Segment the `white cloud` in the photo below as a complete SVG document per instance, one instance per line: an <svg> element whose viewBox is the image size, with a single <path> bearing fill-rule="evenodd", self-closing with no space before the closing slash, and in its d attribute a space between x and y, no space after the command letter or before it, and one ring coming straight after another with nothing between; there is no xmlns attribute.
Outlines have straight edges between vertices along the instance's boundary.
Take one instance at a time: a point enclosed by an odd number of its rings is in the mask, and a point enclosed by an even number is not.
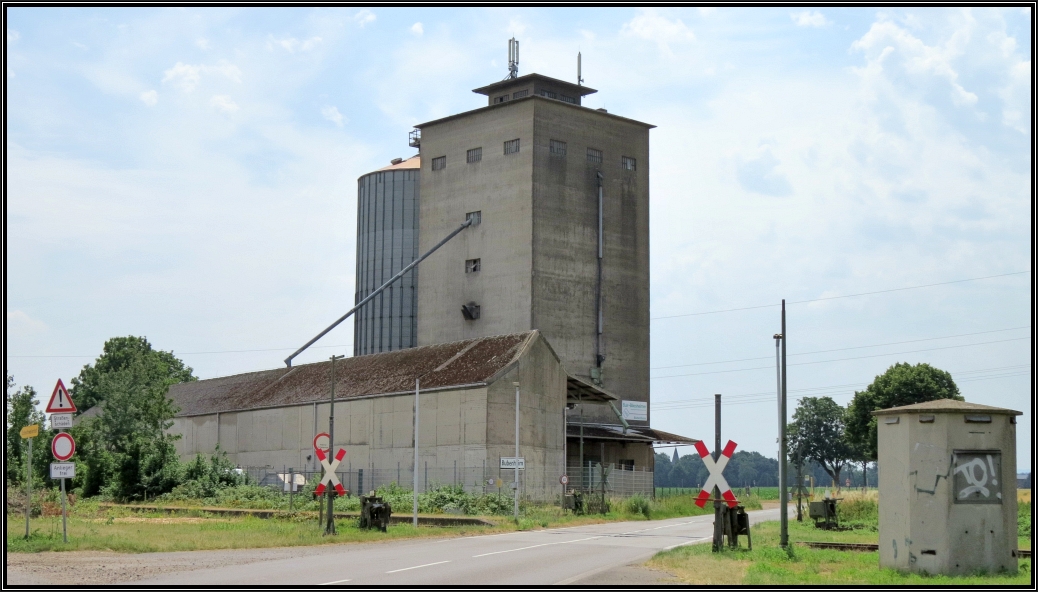
<svg viewBox="0 0 1038 592"><path fill-rule="evenodd" d="M701 16L709 16L713 14L717 11L716 7L699 7L698 10Z"/></svg>
<svg viewBox="0 0 1038 592"><path fill-rule="evenodd" d="M233 113L239 110L239 106L233 101L229 95L214 95L210 101L210 105L225 113Z"/></svg>
<svg viewBox="0 0 1038 592"><path fill-rule="evenodd" d="M15 30L8 28L6 31L7 44L10 45L16 42L20 37L19 33Z"/></svg>
<svg viewBox="0 0 1038 592"><path fill-rule="evenodd" d="M424 31L423 26L421 22L416 22L411 26L410 31L413 34L419 36L423 35Z"/></svg>
<svg viewBox="0 0 1038 592"><path fill-rule="evenodd" d="M271 36L268 45L268 49L273 49L274 45L280 47L291 54L297 51L308 51L314 48L322 41L321 37L314 37L301 41L295 38L276 39Z"/></svg>
<svg viewBox="0 0 1038 592"><path fill-rule="evenodd" d="M998 92L1004 102L1002 123L1024 134L1028 134L1032 132L1031 103L1033 89L1031 85L1031 60L1017 62L1010 70L1010 82Z"/></svg>
<svg viewBox="0 0 1038 592"><path fill-rule="evenodd" d="M85 51L89 49L90 48L86 45L82 43L74 41L71 41L72 45L83 51Z"/></svg>
<svg viewBox="0 0 1038 592"><path fill-rule="evenodd" d="M204 65L194 65L178 62L171 68L164 72L163 83L171 83L178 87L185 92L191 92L201 83L202 74L216 74L221 75L234 82L240 83L242 74L238 67L225 61L214 66Z"/></svg>
<svg viewBox="0 0 1038 592"><path fill-rule="evenodd" d="M153 106L157 103L158 99L158 95L157 91L153 90L149 90L140 93L139 97L142 102L149 106Z"/></svg>
<svg viewBox="0 0 1038 592"><path fill-rule="evenodd" d="M335 106L328 105L321 109L321 113L324 118L334 123L341 128L345 121L347 121Z"/></svg>
<svg viewBox="0 0 1038 592"><path fill-rule="evenodd" d="M367 9L363 9L358 12L354 15L353 20L358 23L359 26L363 27L372 22L376 21L376 15Z"/></svg>
<svg viewBox="0 0 1038 592"><path fill-rule="evenodd" d="M203 50L208 50L210 47L210 42L204 38L200 38L195 41L196 46Z"/></svg>
<svg viewBox="0 0 1038 592"><path fill-rule="evenodd" d="M620 35L656 42L662 51L668 55L672 55L670 44L693 42L696 36L680 19L670 20L658 14L652 9L642 9L640 14L622 26Z"/></svg>
<svg viewBox="0 0 1038 592"><path fill-rule="evenodd" d="M46 331L48 325L38 320L34 319L26 313L20 310L7 310L6 317L7 330L18 333L23 335L27 334L40 333Z"/></svg>
<svg viewBox="0 0 1038 592"><path fill-rule="evenodd" d="M832 23L824 15L816 11L804 11L799 13L791 14L791 18L796 25L800 27L822 27Z"/></svg>
<svg viewBox="0 0 1038 592"><path fill-rule="evenodd" d="M865 75L875 77L881 76L885 68L900 66L918 82L920 74L930 74L943 79L952 87L951 96L953 103L960 106L977 104L977 95L965 89L958 81L959 75L952 65L952 60L962 54L970 33L968 26L955 31L943 45L929 46L906 30L889 21L875 22L867 33L851 45L852 49L863 51L866 55L868 65L859 72Z"/></svg>

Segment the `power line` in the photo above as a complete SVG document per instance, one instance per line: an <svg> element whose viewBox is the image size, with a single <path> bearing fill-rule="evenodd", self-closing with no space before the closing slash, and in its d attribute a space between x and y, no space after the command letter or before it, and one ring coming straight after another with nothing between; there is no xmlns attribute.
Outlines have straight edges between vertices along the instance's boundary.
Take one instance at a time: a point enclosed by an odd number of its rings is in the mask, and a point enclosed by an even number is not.
<svg viewBox="0 0 1038 592"><path fill-rule="evenodd" d="M787 302L787 305L806 303L862 296L908 290L953 284L1030 273L1030 270L972 278L922 285L904 287L853 294ZM658 320L711 314L776 307L780 304L765 304L753 306L683 314L655 317L650 318L650 320Z"/></svg>
<svg viewBox="0 0 1038 592"><path fill-rule="evenodd" d="M787 364L787 366L793 366L817 364L860 359L872 358L885 356L924 352L992 344L1029 339L1031 337L1022 337L1002 340L933 348L886 353L837 359ZM665 378L736 372L766 369L774 369L774 366L758 367L715 371L696 373L650 377L650 379Z"/></svg>
<svg viewBox="0 0 1038 592"><path fill-rule="evenodd" d="M789 356L800 355L806 355L831 352L884 346L934 340L946 339L992 333L1023 329L1027 329L1031 326L1021 326L1012 328L938 337L934 337L880 344L821 350L788 354ZM685 367L718 364L745 361L751 361L765 359L773 359L773 356L763 356L765 357L748 358L678 365L673 366L657 367L650 368L650 370L664 369Z"/></svg>

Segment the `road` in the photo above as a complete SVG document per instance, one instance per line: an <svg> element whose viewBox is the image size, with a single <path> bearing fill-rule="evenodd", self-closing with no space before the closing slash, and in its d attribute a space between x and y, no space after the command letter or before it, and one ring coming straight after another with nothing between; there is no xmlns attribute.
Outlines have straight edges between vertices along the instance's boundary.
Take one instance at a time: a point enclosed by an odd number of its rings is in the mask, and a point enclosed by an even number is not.
<svg viewBox="0 0 1038 592"><path fill-rule="evenodd" d="M307 554L288 559L248 562L248 550L240 550L243 563L214 568L167 573L153 579L135 580L132 585L210 586L221 585L305 586L326 585L335 587L377 585L533 585L574 584L613 568L646 560L658 551L711 540L713 515L654 521L625 522L466 537L388 541L384 543L310 547ZM778 508L750 512L751 523L778 519Z"/></svg>

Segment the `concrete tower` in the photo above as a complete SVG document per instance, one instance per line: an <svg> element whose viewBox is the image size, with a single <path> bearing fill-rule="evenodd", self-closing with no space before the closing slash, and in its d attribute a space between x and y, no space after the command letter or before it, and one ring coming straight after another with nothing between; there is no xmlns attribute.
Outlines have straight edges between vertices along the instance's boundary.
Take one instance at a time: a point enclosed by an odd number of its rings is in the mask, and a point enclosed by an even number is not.
<svg viewBox="0 0 1038 592"><path fill-rule="evenodd" d="M418 281L418 346L422 345L538 329L560 357L569 375L597 385L627 402L649 403L649 134L652 125L581 106L582 98L596 90L533 73L473 90L488 97L488 106L418 125L420 137L412 138L422 151L419 252L424 252L471 214L479 215L481 223L463 233L423 264ZM589 423L620 424L616 414L606 405L585 405L584 420ZM643 421L629 421L633 426L648 426L648 411Z"/></svg>

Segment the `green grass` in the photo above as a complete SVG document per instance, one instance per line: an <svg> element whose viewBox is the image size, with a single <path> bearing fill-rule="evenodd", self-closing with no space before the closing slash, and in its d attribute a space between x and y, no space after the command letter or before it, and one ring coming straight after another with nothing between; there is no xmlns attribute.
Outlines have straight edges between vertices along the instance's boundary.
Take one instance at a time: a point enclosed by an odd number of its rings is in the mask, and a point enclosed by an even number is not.
<svg viewBox="0 0 1038 592"><path fill-rule="evenodd" d="M779 526L777 522L767 522L753 527L753 552L743 549L714 554L709 545L690 545L659 553L649 562L649 566L670 572L687 584L722 585L903 585L918 586L941 585L1030 585L1032 560L1020 560L1018 574L979 574L964 577L932 576L904 573L890 569L879 569L879 552L840 551L813 549L794 544L790 554L778 546ZM789 524L790 542L809 541L864 543L875 543L877 535L873 530L827 531L814 528L809 521L801 523L792 520ZM1020 548L1030 548L1030 540L1020 538Z"/></svg>

